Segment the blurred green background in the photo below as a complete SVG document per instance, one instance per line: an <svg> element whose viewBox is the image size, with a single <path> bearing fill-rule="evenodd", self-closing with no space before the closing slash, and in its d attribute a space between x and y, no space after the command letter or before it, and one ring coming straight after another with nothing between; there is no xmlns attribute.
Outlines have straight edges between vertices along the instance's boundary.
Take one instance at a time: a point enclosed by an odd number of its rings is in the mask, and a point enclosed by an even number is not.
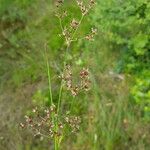
<svg viewBox="0 0 150 150"><path fill-rule="evenodd" d="M77 34L80 38L90 32L91 27L95 27L99 30L94 42L81 40L73 44L67 57L68 60L73 67L74 73L78 72L79 68L88 67L91 73L92 87L88 94L80 94L76 99L76 103L74 107L74 112L82 117L82 121L80 133L65 138L62 144L62 150L149 150L150 146L150 52L150 0L97 0L95 7L83 21L82 25ZM58 76L63 65L63 58L65 51L63 44L63 40L57 35L61 32L58 20L54 15L55 9L54 1L50 0L0 0L0 150L49 150L53 148L52 142L45 139L41 140L33 137L30 131L19 130L18 124L23 120L25 114L35 105L43 106L43 103L49 104L47 76L44 54L44 45L48 42L48 54L52 79L52 87L55 103L57 100L60 83ZM72 18L80 18L81 14L77 6L75 1L65 0L64 7L68 12L68 17L63 20L63 25L69 23ZM70 102L71 96L67 92L63 94L63 105L65 110L65 104Z"/></svg>

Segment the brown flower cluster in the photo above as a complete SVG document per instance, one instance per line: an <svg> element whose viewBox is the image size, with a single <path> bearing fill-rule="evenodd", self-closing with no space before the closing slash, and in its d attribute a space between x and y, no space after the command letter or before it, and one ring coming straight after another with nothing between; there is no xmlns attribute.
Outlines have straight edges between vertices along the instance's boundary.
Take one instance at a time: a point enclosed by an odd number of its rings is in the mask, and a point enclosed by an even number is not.
<svg viewBox="0 0 150 150"><path fill-rule="evenodd" d="M72 132L74 133L78 131L79 131L81 120L81 118L80 117L72 116L70 117L65 117L66 124L67 122L68 124L71 128Z"/></svg>
<svg viewBox="0 0 150 150"><path fill-rule="evenodd" d="M91 34L90 32L86 37L85 35L85 39L90 40L88 41L93 41L94 39L94 37L97 33L97 29L92 28L91 30Z"/></svg>
<svg viewBox="0 0 150 150"><path fill-rule="evenodd" d="M88 91L90 88L90 84L89 73L88 69L83 68L80 72L80 82L79 80L78 84L74 85L73 82L73 78L72 71L70 65L66 65L63 73L61 76L62 80L64 81L65 85L67 88L67 90L69 90L73 96L76 96L80 91L85 90L83 91Z"/></svg>
<svg viewBox="0 0 150 150"><path fill-rule="evenodd" d="M63 126L60 128L56 130L55 128L54 119L58 119L57 118L56 108L55 105L53 105L48 109L40 110L39 111L37 107L32 110L32 114L33 113L31 116L27 116L26 114L25 119L25 123L20 123L20 126L23 128L29 128L34 132L34 136L44 136L51 137L51 138L55 136L60 136L62 131L61 130Z"/></svg>
<svg viewBox="0 0 150 150"><path fill-rule="evenodd" d="M91 81L89 79L89 73L88 69L83 68L80 72L80 76L81 80L80 84L80 88L86 91L88 91L90 89L90 85Z"/></svg>
<svg viewBox="0 0 150 150"><path fill-rule="evenodd" d="M79 7L81 11L82 15L86 15L93 6L95 3L95 1L94 0L90 0L88 4L88 6L84 5L82 0L78 1L80 0L77 0L77 4Z"/></svg>
<svg viewBox="0 0 150 150"><path fill-rule="evenodd" d="M67 45L71 45L70 44L72 41L73 40L72 37L73 29L75 31L78 27L80 24L78 20L77 22L77 20L73 18L68 27L66 27L66 26L62 28L62 32L63 33L59 34L59 36L64 37L65 40ZM59 13L55 15L57 16L57 17L61 19L66 15L62 14Z"/></svg>
<svg viewBox="0 0 150 150"><path fill-rule="evenodd" d="M59 9L56 10L55 16L59 18L60 24L60 25L62 32L59 36L64 38L65 39L65 43L67 46L71 46L70 45L72 41L76 41L79 39L75 38L74 40L74 36L77 30L81 23L83 16L85 16L94 5L95 4L95 0L88 0L90 1L86 4L84 4L82 0L76 0L77 4L79 7L81 11L82 15L82 17L80 21L77 21L77 20L73 18L70 23L69 26L64 26L62 22L65 16L66 18L67 14L67 11L63 10L63 8ZM85 37L84 37L80 39L84 39L93 40L94 34L95 36L95 31L97 30L93 29L92 28L92 32ZM59 8L63 5L64 1L65 0L57 0L56 2L56 6Z"/></svg>
<svg viewBox="0 0 150 150"><path fill-rule="evenodd" d="M70 30L65 27L62 33L62 37L63 35L66 41L66 44L69 45L71 40L71 32L69 31Z"/></svg>
<svg viewBox="0 0 150 150"><path fill-rule="evenodd" d="M23 129L26 128L30 128L34 134L34 136L38 136L50 138L57 137L61 137L63 134L63 130L64 128L69 126L72 132L74 132L78 131L81 120L80 121L79 117L74 117L66 115L65 116L61 116L61 118L58 116L57 111L55 105L51 105L49 109L48 108L41 111L37 107L32 110L32 115L30 116L25 115L25 123L20 123L20 127Z"/></svg>
<svg viewBox="0 0 150 150"><path fill-rule="evenodd" d="M56 0L56 7L60 7L64 2L64 0Z"/></svg>
<svg viewBox="0 0 150 150"><path fill-rule="evenodd" d="M79 22L74 19L73 19L70 24L71 28L75 30L78 26L79 24Z"/></svg>
<svg viewBox="0 0 150 150"><path fill-rule="evenodd" d="M61 5L62 7L64 3L64 0L56 0L55 4L58 9L55 10L55 16L59 18L60 19L62 19L68 15L68 12L66 10L60 9Z"/></svg>

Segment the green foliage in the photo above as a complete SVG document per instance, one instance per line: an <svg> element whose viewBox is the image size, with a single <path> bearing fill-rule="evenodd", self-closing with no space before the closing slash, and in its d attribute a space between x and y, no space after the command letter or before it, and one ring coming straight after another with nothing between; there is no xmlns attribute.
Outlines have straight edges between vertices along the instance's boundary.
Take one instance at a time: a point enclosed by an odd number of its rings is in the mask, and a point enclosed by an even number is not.
<svg viewBox="0 0 150 150"><path fill-rule="evenodd" d="M150 5L149 0L129 0L125 1L107 0L106 1L98 0L98 4L94 14L96 14L93 18L93 22L97 21L97 26L99 29L104 35L105 41L107 41L112 45L112 49L121 53L122 54L120 58L116 68L117 72L121 72L133 74L136 74L140 80L140 82L136 82L131 91L134 91L134 96L135 100L140 99L139 94L141 86L140 84L141 83L142 85L147 87L149 85L144 85L149 83L146 82L148 82L143 73L144 72L148 72L146 73L147 78L150 78L149 74L150 74L150 38L150 30L149 26L150 20ZM149 95L149 91L146 91L141 93L143 97L147 97ZM145 98L137 101L143 101L148 102ZM143 111L145 108L144 107L143 105Z"/></svg>
<svg viewBox="0 0 150 150"><path fill-rule="evenodd" d="M33 64L29 66L24 66L18 67L16 70L14 67L13 74L11 79L11 83L15 86L18 87L24 85L22 84L28 81L33 82L37 80L39 76L39 71L36 65L34 64Z"/></svg>
<svg viewBox="0 0 150 150"><path fill-rule="evenodd" d="M141 73L139 77L136 78L136 82L134 86L133 86L131 90L131 94L132 94L137 104L141 107L142 107L142 110L144 107L144 118L149 120L150 118L150 73L149 71L145 71Z"/></svg>
<svg viewBox="0 0 150 150"><path fill-rule="evenodd" d="M131 47L133 47L134 52L135 50L136 55L143 55L147 52L145 51L149 49L144 48L148 42L148 35L141 33L139 33L134 37L133 38L130 42L131 43L129 43Z"/></svg>
<svg viewBox="0 0 150 150"><path fill-rule="evenodd" d="M48 90L37 90L32 97L32 100L34 105L43 106L46 104L50 104L48 103L49 101L48 94Z"/></svg>
<svg viewBox="0 0 150 150"><path fill-rule="evenodd" d="M96 10L96 14L94 20L94 21L97 20L97 27L98 25L100 32L104 32L106 40L118 45L117 49L120 51L125 51L127 52L122 55L128 55L128 57L134 57L136 61L134 63L138 61L143 58L146 62L143 65L143 67L149 63L149 59L150 53L149 55L150 44L149 46L150 34L149 24L150 18L149 19L150 14L149 9L150 5L148 1L139 0L137 1L134 0L130 1L129 0L125 2L109 0L104 1L98 0L99 4ZM128 63L124 62L127 64L131 61L126 62ZM127 60L122 60L125 61Z"/></svg>
<svg viewBox="0 0 150 150"><path fill-rule="evenodd" d="M25 9L26 11L27 7L32 6L32 4L37 0L20 0L22 1L18 0L0 0L0 18L1 16L3 20L7 20L6 19L10 21L13 21L17 19L23 19L21 20L25 19L26 15L27 15Z"/></svg>

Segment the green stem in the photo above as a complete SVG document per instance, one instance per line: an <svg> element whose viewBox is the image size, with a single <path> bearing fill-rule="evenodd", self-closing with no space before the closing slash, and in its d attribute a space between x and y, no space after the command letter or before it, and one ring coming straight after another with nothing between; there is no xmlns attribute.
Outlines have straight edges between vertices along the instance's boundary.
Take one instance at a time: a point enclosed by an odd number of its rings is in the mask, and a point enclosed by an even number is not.
<svg viewBox="0 0 150 150"><path fill-rule="evenodd" d="M59 93L58 105L57 110L57 114L58 114L60 109L61 99L63 87L63 81L61 81L61 83Z"/></svg>
<svg viewBox="0 0 150 150"><path fill-rule="evenodd" d="M54 139L55 147L54 146L55 150L59 150L58 147L58 143L56 135Z"/></svg>
<svg viewBox="0 0 150 150"><path fill-rule="evenodd" d="M50 71L50 67L47 55L47 46L45 43L45 54L47 69L48 81L49 89L49 93L51 105L53 104L52 94L51 81ZM57 138L55 135L54 140L54 149L57 150L58 150L58 145ZM54 114L52 114L52 119L54 123L55 121ZM57 131L57 123L56 121L55 128Z"/></svg>
<svg viewBox="0 0 150 150"><path fill-rule="evenodd" d="M48 80L49 90L49 94L51 105L53 104L52 92L51 83L50 69L50 67L47 54L47 44L45 44L45 56L46 60L47 72Z"/></svg>
<svg viewBox="0 0 150 150"><path fill-rule="evenodd" d="M70 106L70 112L74 111L73 110L74 102L75 102L75 98L74 96Z"/></svg>
<svg viewBox="0 0 150 150"><path fill-rule="evenodd" d="M59 96L57 110L57 114L58 114L61 107L61 100L63 87L63 80L61 80L61 83L59 92ZM64 71L64 70L66 63L67 56L69 47L69 44L66 49L66 53L64 61L63 73Z"/></svg>

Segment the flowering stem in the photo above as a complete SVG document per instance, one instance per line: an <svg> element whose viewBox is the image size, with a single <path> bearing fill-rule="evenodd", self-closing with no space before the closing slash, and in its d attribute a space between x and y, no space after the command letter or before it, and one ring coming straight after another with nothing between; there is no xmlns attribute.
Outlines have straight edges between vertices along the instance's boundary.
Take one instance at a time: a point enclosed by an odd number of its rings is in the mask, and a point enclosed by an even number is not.
<svg viewBox="0 0 150 150"><path fill-rule="evenodd" d="M63 71L64 71L67 60L67 56L69 49L69 48L71 44L72 40L74 37L83 19L84 15L82 15L81 20L80 18L79 24L73 34L70 41L68 41L65 37L65 40L67 44L67 46L64 60L64 64ZM61 106L61 100L63 88L63 80L62 78L59 92L58 104L57 107L57 115L59 115L59 113ZM59 150L59 142L57 137L55 135L54 140L54 142L55 150ZM59 21L62 32L63 32L63 28L62 23L60 18L59 17ZM56 120L56 122L55 127L57 131L58 124L58 120ZM71 111L73 106L74 101L74 99L71 104Z"/></svg>
<svg viewBox="0 0 150 150"><path fill-rule="evenodd" d="M61 85L60 84L59 99L58 99L58 107L57 107L57 113L59 113L60 105L61 105L61 96L62 96L62 90L63 90L63 80L61 81ZM66 65L67 54L68 54L68 51L72 41L71 40L69 44L67 44L67 48L66 48L66 55L65 55L65 59L64 59L64 68L65 68L65 65ZM80 18L79 24L74 32L71 39L73 39L84 17L84 15L82 15L81 19ZM61 22L61 19L59 18L60 26L63 33L63 27L62 27L62 22ZM65 40L66 40L66 39ZM67 42L67 41L66 41ZM63 69L64 70L64 69Z"/></svg>
<svg viewBox="0 0 150 150"><path fill-rule="evenodd" d="M49 93L51 105L53 104L52 94L51 81L50 70L50 66L48 61L47 52L47 46L45 43L45 55L47 67L47 73L48 77L49 89ZM58 147L57 137L55 135L54 140L54 148L55 150L59 150ZM52 118L53 122L55 122L54 118L54 114L52 114ZM57 131L57 124L58 124L56 120L55 128Z"/></svg>

